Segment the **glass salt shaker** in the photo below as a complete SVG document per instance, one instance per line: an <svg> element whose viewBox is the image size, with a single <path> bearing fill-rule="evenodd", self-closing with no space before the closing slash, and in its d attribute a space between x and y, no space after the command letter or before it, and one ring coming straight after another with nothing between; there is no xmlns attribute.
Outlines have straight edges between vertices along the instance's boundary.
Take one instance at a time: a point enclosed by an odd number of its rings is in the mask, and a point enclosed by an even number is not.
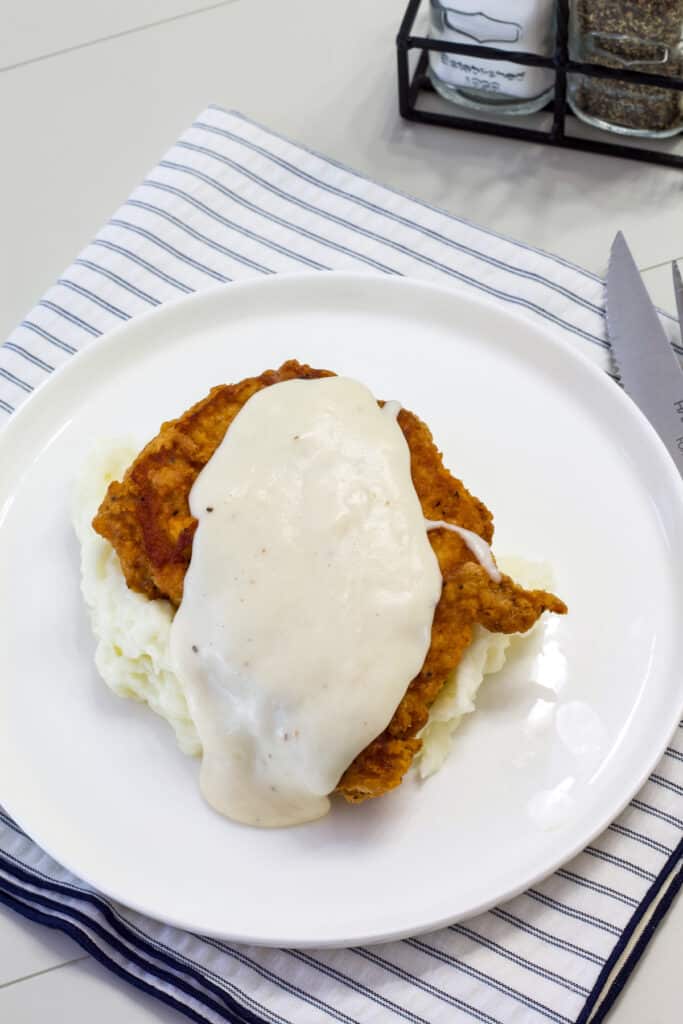
<svg viewBox="0 0 683 1024"><path fill-rule="evenodd" d="M430 37L438 40L529 52L550 57L554 48L555 0L430 0L431 10ZM512 115L530 114L544 107L553 96L554 72L546 68L531 67L504 61L489 60L452 53L430 51L428 75L434 88L445 99L473 109Z"/></svg>
<svg viewBox="0 0 683 1024"><path fill-rule="evenodd" d="M573 59L614 68L678 77L683 77L683 49L681 43L683 24L683 0L574 0L571 15L570 51ZM658 87L579 75L569 75L568 99L573 112L582 120L596 127L631 136L662 138L673 136L683 129L683 122L680 92Z"/></svg>

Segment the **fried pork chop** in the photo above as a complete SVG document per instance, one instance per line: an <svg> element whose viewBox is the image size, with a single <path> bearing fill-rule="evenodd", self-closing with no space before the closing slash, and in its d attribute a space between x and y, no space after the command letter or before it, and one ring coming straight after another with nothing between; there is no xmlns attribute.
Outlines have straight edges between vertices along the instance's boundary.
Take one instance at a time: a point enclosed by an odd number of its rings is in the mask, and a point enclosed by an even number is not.
<svg viewBox="0 0 683 1024"><path fill-rule="evenodd" d="M177 419L163 424L157 436L141 451L120 482L112 482L93 522L94 529L116 549L128 587L151 598L166 598L177 608L182 598L184 577L191 558L193 536L198 524L189 509L189 494L196 478L216 450L235 416L250 397L266 386L293 379L312 379L334 375L290 360L279 368L231 385L221 385ZM566 605L551 593L525 590L504 575L499 583L493 582L457 533L435 528L428 535L443 576L443 590L433 618L431 641L421 672L413 679L386 729L358 755L339 781L338 790L350 803L378 796L398 786L422 743L417 735L427 721L429 709L471 641L473 625L480 624L492 632L515 633L528 631L544 611L565 614ZM410 450L412 479L426 519L449 521L474 532L490 543L493 535L492 513L446 470L428 427L414 414L402 408L397 418Z"/></svg>

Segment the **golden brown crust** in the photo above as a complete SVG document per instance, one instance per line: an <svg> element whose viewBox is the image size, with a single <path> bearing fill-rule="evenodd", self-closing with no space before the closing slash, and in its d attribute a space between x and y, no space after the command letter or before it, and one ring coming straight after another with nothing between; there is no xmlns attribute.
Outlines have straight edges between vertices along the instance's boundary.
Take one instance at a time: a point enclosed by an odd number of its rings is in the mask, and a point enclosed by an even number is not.
<svg viewBox="0 0 683 1024"><path fill-rule="evenodd" d="M176 420L163 423L159 432L138 455L120 483L112 482L93 522L94 530L109 541L117 552L128 586L150 598L167 597L177 607L182 598L184 576L191 557L192 539L198 523L189 509L189 494L196 478L222 440L231 422L249 398L264 387L291 379L310 379L333 375L329 371L317 370L290 360L276 371L266 371L258 377L246 379L236 384L218 386Z"/></svg>
<svg viewBox="0 0 683 1024"><path fill-rule="evenodd" d="M430 707L471 641L473 624L481 624L492 632L515 633L529 630L545 610L564 615L567 609L561 600L543 591L526 591L505 575L499 584L493 583L484 568L468 559L456 563L457 557L444 545L437 554L444 578L441 598L436 609L432 627L431 644L421 671L412 681L385 731L362 751L342 776L338 789L350 803L381 795L398 785L422 743L415 737L427 722Z"/></svg>
<svg viewBox="0 0 683 1024"><path fill-rule="evenodd" d="M312 379L333 375L329 370L317 370L291 359L275 371L217 388L177 419L163 424L158 435L138 455L121 482L111 484L92 525L117 551L128 586L151 598L164 597L179 605L197 523L189 508L189 493L197 476L220 443L234 417L253 394L274 383L294 379ZM439 529L430 531L429 538L441 569L444 587L433 620L431 642L422 670L411 683L386 729L361 752L342 777L337 790L351 803L380 795L399 785L422 742L415 737L426 722L430 707L471 640L472 628L477 622L493 632L525 632L544 611L567 612L562 600L542 591L525 591L505 575L499 584L493 582L457 534ZM492 513L446 469L428 428L415 414L402 409L397 418L410 450L412 479L426 518L446 520L473 531L489 542L493 539Z"/></svg>

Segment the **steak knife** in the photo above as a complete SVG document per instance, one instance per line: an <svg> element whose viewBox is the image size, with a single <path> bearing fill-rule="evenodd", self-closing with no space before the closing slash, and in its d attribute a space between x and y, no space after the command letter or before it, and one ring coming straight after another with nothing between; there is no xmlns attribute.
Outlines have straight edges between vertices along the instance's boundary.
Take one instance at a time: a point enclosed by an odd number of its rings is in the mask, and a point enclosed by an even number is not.
<svg viewBox="0 0 683 1024"><path fill-rule="evenodd" d="M679 471L683 476L683 372L646 289L623 234L619 231L612 246L607 278L607 320L608 332L617 371L625 390L649 420L666 446ZM683 307L683 287L676 299Z"/></svg>

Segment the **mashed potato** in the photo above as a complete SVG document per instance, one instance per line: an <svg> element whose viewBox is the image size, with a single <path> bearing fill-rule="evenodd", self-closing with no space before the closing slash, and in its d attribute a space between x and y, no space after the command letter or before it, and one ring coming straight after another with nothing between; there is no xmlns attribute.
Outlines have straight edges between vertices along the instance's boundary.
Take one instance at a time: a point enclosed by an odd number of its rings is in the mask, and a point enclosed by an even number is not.
<svg viewBox="0 0 683 1024"><path fill-rule="evenodd" d="M180 749L191 755L200 755L201 745L182 688L171 667L169 645L173 608L165 599L150 600L127 587L115 549L92 529L91 521L110 482L121 477L136 455L139 447L117 444L97 450L86 463L76 491L73 516L74 525L81 545L81 589L88 608L97 644L95 658L97 669L106 683L117 695L146 703L173 726Z"/></svg>
<svg viewBox="0 0 683 1024"><path fill-rule="evenodd" d="M491 633L478 624L474 627L472 641L455 670L451 674L430 710L429 721L420 734L423 744L417 762L417 770L422 778L426 778L440 769L450 753L453 735L465 716L475 711L475 697L485 677L497 673L504 666L510 646L518 636L530 636L539 626L541 619L528 633L511 635ZM520 558L497 558L500 569L527 589L550 589L552 585L552 572L546 564L526 561Z"/></svg>
<svg viewBox="0 0 683 1024"><path fill-rule="evenodd" d="M73 521L81 547L81 589L89 610L96 643L95 665L105 682L117 695L145 703L173 727L179 747L184 753L198 757L202 749L181 684L171 666L169 645L173 608L165 599L150 600L127 587L118 558L110 544L93 531L91 521L110 482L121 477L137 454L138 446L118 442L98 449L85 464L75 495ZM475 626L473 641L432 707L429 721L422 731L423 747L416 766L420 776L426 778L442 766L451 748L453 735L465 715L475 710L475 697L484 677L498 672L503 666L513 637L490 633L481 626ZM553 579L547 566L514 558L497 560L501 569L527 588L551 589Z"/></svg>

